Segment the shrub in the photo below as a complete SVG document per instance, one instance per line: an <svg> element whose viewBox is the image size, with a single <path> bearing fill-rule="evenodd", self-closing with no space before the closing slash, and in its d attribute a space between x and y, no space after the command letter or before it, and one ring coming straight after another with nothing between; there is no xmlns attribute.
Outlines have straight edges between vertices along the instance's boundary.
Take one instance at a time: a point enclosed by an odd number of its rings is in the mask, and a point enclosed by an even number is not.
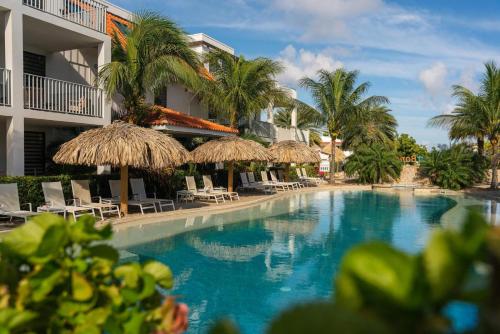
<svg viewBox="0 0 500 334"><path fill-rule="evenodd" d="M391 181L399 178L402 168L402 163L399 159L397 153L393 150L382 144L374 144L370 146L364 145L359 146L353 154L347 158L344 168L346 175L351 176L358 175L358 180L362 183L379 183Z"/></svg>
<svg viewBox="0 0 500 334"><path fill-rule="evenodd" d="M422 175L429 178L432 183L444 188L456 190L471 186L475 183L483 181L488 167L488 163L485 158L472 151L470 148L464 145L456 145L448 149L441 150L433 149L422 162L420 167L420 171Z"/></svg>
<svg viewBox="0 0 500 334"><path fill-rule="evenodd" d="M331 301L315 302L297 306L285 312L273 321L267 333L272 334L282 334L363 333L454 333L452 325L446 314L447 308L457 302L463 302L475 305L479 312L476 323L466 333L500 333L500 324L497 319L500 312L500 229L492 229L479 214L471 212L465 223L458 229L436 229L425 247L419 254L409 254L386 244L378 242L370 242L356 246L347 252L343 259L335 281L335 292ZM218 323L210 333L225 334L238 334L236 327L227 322Z"/></svg>
<svg viewBox="0 0 500 334"><path fill-rule="evenodd" d="M68 222L58 216L46 214L34 218L33 220L6 235L0 244L0 333L7 333L162 333L166 334L179 333L185 329L186 323L180 316L185 307L176 306L172 298L164 298L157 288L172 289L173 281L172 273L168 267L158 262L150 261L143 264L131 263L117 265L118 253L114 248L101 242L111 237L112 229L110 225L99 230L94 227L94 219L87 215L76 221Z"/></svg>

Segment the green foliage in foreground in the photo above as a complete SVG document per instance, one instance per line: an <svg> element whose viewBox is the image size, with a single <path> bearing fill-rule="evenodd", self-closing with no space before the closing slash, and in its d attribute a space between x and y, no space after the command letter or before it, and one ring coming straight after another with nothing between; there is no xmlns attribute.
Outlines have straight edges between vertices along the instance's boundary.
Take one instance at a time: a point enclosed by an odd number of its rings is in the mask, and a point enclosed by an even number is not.
<svg viewBox="0 0 500 334"><path fill-rule="evenodd" d="M348 176L358 175L358 180L362 183L377 183L388 182L399 178L402 168L402 162L400 161L396 152L387 146L382 144L374 144L370 146L366 145L359 146L353 154L347 158L345 165L345 171Z"/></svg>
<svg viewBox="0 0 500 334"><path fill-rule="evenodd" d="M452 333L450 321L443 315L443 310L450 302L461 301L476 304L480 309L479 322L471 333L500 333L500 325L498 316L500 312L499 278L500 272L500 229L491 229L479 214L471 213L459 231L440 229L435 231L424 250L416 255L408 254L383 243L373 242L356 246L345 255L335 282L335 294L332 302L320 302L301 305L285 312L273 321L268 331L269 334L284 334L363 333ZM210 333L225 334L237 334L238 330L231 323L224 322L217 325Z"/></svg>
<svg viewBox="0 0 500 334"><path fill-rule="evenodd" d="M472 186L476 183L484 180L488 163L484 157L474 152L468 147L464 145L456 145L449 149L441 150L433 149L422 162L420 167L420 171L422 175L429 178L432 183L444 188L456 190Z"/></svg>
<svg viewBox="0 0 500 334"><path fill-rule="evenodd" d="M169 289L173 286L173 277L169 268L160 263L152 261L142 264L130 263L117 266L118 252L112 247L101 243L111 237L112 231L109 225L99 230L94 227L94 219L88 216L82 218L75 222L68 222L57 216L46 214L36 218L5 236L0 244L1 257L0 266L0 333L120 333L171 333L174 304L170 298L163 304L164 298L158 291L158 287Z"/></svg>

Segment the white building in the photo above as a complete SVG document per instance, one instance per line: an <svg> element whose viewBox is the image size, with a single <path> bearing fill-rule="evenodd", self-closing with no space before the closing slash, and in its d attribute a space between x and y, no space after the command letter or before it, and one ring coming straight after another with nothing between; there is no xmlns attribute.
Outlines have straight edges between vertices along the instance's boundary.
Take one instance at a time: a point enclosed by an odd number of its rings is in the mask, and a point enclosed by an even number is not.
<svg viewBox="0 0 500 334"><path fill-rule="evenodd" d="M107 33L107 12L122 12L107 3L91 0L0 0L0 24L4 27L0 36L0 175L12 175L39 174L44 172L47 148L68 138L87 128L109 124L111 119L111 108L103 91L94 84L99 67L109 62L111 57L111 40Z"/></svg>

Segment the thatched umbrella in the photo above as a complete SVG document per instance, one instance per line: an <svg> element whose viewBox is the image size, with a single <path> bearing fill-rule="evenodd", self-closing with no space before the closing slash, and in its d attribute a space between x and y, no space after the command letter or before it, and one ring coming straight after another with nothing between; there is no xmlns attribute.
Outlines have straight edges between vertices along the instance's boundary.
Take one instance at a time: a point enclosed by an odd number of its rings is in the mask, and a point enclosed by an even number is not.
<svg viewBox="0 0 500 334"><path fill-rule="evenodd" d="M272 157L267 150L260 144L251 140L246 140L236 136L228 136L215 139L201 145L191 152L192 161L196 163L213 163L226 162L228 165L228 191L233 191L233 184L234 162L263 161L271 161Z"/></svg>
<svg viewBox="0 0 500 334"><path fill-rule="evenodd" d="M79 165L109 165L115 167L120 167L121 179L121 209L126 214L128 210L128 167L145 168L157 170L179 166L189 161L190 154L180 143L171 137L158 131L119 121L114 122L102 128L96 128L83 132L75 138L63 144L53 158L56 163Z"/></svg>
<svg viewBox="0 0 500 334"><path fill-rule="evenodd" d="M289 165L292 163L300 164L311 163L320 163L320 156L318 152L304 143L290 140L282 141L274 144L269 148L269 152L273 155L273 162L277 163L286 164L285 171L285 181L288 181L289 171Z"/></svg>
<svg viewBox="0 0 500 334"><path fill-rule="evenodd" d="M345 156L344 152L337 147L335 147L335 162L341 162L345 160ZM331 145L328 145L322 149L321 152L323 152L325 154L332 155Z"/></svg>

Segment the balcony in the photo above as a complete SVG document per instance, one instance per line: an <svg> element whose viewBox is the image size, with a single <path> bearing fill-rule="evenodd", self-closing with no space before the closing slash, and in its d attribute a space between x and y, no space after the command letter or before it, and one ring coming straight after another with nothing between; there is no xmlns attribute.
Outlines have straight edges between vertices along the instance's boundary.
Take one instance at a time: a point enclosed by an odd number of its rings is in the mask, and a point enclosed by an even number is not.
<svg viewBox="0 0 500 334"><path fill-rule="evenodd" d="M11 71L3 68L0 68L0 106L11 106Z"/></svg>
<svg viewBox="0 0 500 334"><path fill-rule="evenodd" d="M97 1L91 0L22 0L24 5L59 17L85 27L104 33L106 33L106 17L107 7L103 4Z"/></svg>
<svg viewBox="0 0 500 334"><path fill-rule="evenodd" d="M73 83L56 79L29 74L24 73L24 105L26 109L37 110L78 115L82 116L102 118L103 100L103 91L95 87Z"/></svg>
<svg viewBox="0 0 500 334"><path fill-rule="evenodd" d="M286 140L290 140L307 143L309 142L309 131L293 128L286 128L280 127L268 122L259 121L255 120L252 120L245 124L246 132L253 134L271 143L278 142Z"/></svg>

